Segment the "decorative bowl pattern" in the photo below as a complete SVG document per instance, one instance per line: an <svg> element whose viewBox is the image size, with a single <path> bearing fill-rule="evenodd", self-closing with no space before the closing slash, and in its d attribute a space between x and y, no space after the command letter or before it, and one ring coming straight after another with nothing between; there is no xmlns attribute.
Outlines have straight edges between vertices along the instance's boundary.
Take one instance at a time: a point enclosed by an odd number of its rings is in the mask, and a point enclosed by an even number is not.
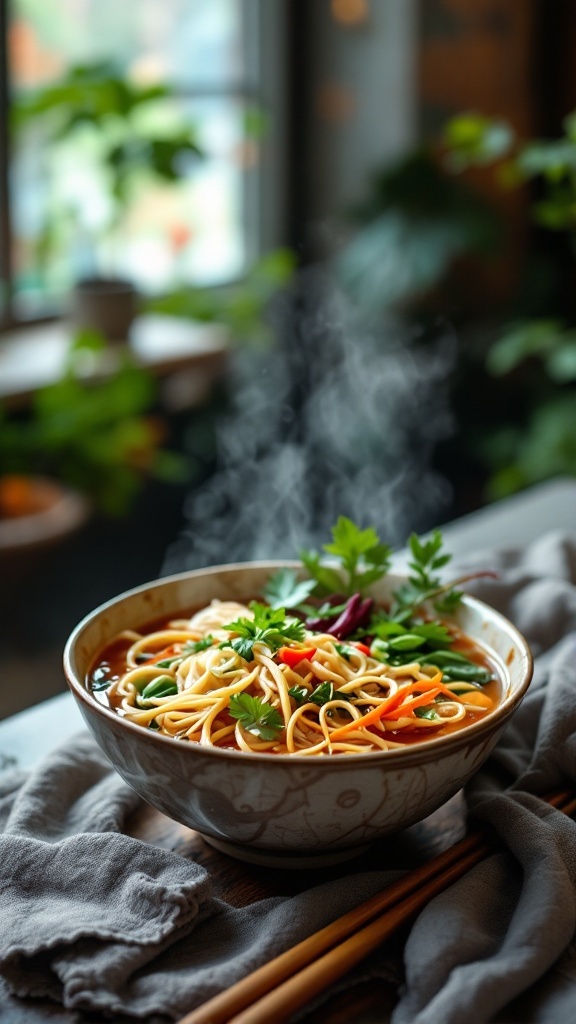
<svg viewBox="0 0 576 1024"><path fill-rule="evenodd" d="M175 575L125 593L92 612L75 628L65 648L64 665L68 684L93 735L119 774L148 802L172 818L200 832L213 845L234 856L257 863L296 866L334 863L355 855L373 841L421 820L456 793L482 765L527 689L532 675L532 659L525 640L507 619L478 600L466 596L454 618L457 625L485 649L498 664L506 682L504 698L496 710L461 731L399 750L377 753L310 758L299 755L249 754L232 750L216 750L158 735L123 719L97 701L86 689L85 678L97 654L123 629L142 627L154 619L175 617L218 598L247 601L258 594L271 573L281 565L297 567L297 563L263 562L222 566ZM370 591L377 599L387 600L402 580L389 576Z"/></svg>

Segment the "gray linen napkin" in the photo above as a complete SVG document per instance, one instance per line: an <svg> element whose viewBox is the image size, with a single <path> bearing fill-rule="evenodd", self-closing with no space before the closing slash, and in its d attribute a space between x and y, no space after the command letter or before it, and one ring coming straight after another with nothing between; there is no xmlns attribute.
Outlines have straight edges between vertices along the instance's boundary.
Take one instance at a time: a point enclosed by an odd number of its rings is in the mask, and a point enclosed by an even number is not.
<svg viewBox="0 0 576 1024"><path fill-rule="evenodd" d="M0 777L0 975L18 995L50 996L69 1008L149 1019L156 1015L179 1016L388 884L396 875L390 872L351 873L291 898L268 899L238 910L212 897L206 872L187 859L122 835L122 828L139 799L115 776L91 740L84 735L49 758L27 777L13 772ZM477 581L474 591L513 619L531 642L537 658L534 685L486 767L469 788L470 805L501 834L505 851L489 858L427 907L414 925L405 948L405 983L393 1024L460 1024L493 1020L559 1024L573 1020L576 1009L576 952L571 944L576 922L576 825L533 796L576 776L576 543L552 534L524 553L483 554L472 567L501 569L500 582ZM388 942L338 987L344 988L369 976L400 981L398 949Z"/></svg>
<svg viewBox="0 0 576 1024"><path fill-rule="evenodd" d="M493 568L501 572L499 581L479 581L467 588L511 618L530 641L535 659L535 675L528 694L486 765L467 787L468 803L475 816L491 824L507 850L490 857L430 904L416 921L405 948L406 985L393 1017L393 1024L457 1024L495 1020L521 1024L568 1024L576 1019L576 949L573 944L576 927L576 823L534 796L576 781L576 542L558 534L549 534L522 553L479 554L466 568Z"/></svg>
<svg viewBox="0 0 576 1024"><path fill-rule="evenodd" d="M147 1019L161 1014L175 1019L354 906L396 877L398 873L371 872L328 883L294 898L278 897L238 910L210 896L210 881L204 869L183 857L120 834L129 814L141 801L117 776L90 737L82 733L63 750L55 751L32 774L10 771L0 777L0 976L17 996L47 997L60 1001L69 1010L99 1011L109 1016L126 1015ZM386 964L376 972L399 981L399 969Z"/></svg>

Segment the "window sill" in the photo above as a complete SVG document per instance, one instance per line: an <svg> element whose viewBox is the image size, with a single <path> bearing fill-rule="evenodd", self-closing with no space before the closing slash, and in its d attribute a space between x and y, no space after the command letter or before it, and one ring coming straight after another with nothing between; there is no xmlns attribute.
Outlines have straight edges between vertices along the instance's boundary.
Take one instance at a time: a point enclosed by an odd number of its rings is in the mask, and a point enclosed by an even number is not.
<svg viewBox="0 0 576 1024"><path fill-rule="evenodd" d="M223 374L230 348L230 336L223 325L199 323L157 315L148 315L137 318L125 346L113 345L86 369L85 378L96 382L115 368L120 351L127 349L133 354L137 362L164 380L166 403L175 410L199 404L217 378ZM0 400L13 407L25 406L36 391L61 379L71 335L71 328L63 320L5 334L0 340Z"/></svg>

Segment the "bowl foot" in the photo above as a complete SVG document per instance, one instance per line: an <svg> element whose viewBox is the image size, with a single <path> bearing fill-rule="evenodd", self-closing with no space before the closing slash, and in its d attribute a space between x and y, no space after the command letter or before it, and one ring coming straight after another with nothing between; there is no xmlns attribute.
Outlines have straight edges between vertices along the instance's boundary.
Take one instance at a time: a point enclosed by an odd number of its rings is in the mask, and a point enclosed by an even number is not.
<svg viewBox="0 0 576 1024"><path fill-rule="evenodd" d="M300 853L298 851L261 849L244 846L202 834L202 838L211 846L225 854L248 863L264 866L299 869L311 869L331 866L345 862L359 856L367 851L371 844L367 844L330 851L322 850L316 853L312 852Z"/></svg>

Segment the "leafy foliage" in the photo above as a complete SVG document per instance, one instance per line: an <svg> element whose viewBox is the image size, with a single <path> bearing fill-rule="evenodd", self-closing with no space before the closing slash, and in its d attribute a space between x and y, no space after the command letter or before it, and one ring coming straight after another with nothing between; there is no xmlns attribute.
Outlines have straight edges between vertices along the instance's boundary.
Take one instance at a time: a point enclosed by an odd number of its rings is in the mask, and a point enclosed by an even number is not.
<svg viewBox="0 0 576 1024"><path fill-rule="evenodd" d="M491 163L509 153L512 146L514 137L510 126L503 121L472 113L466 113L451 119L445 127L443 140L448 153L449 164L455 169L461 170L471 165L481 165Z"/></svg>
<svg viewBox="0 0 576 1024"><path fill-rule="evenodd" d="M394 595L399 610L404 614L408 613L412 614L425 602L435 598L434 605L439 612L448 613L454 611L462 597L462 593L450 586L443 588L438 571L451 560L451 556L443 551L443 540L440 530L434 530L429 540L423 542L414 533L410 536L409 543L412 559L409 564L410 572L408 583L402 586Z"/></svg>
<svg viewBox="0 0 576 1024"><path fill-rule="evenodd" d="M386 574L390 566L391 548L381 542L376 532L372 527L361 529L348 518L341 515L332 530L332 542L324 545L323 550L336 558L340 565L336 570L321 563L321 554L305 551L299 553L303 564L317 584L315 593L320 594L341 593L352 595L361 592Z"/></svg>
<svg viewBox="0 0 576 1024"><path fill-rule="evenodd" d="M298 580L296 571L289 568L282 568L272 575L263 589L263 596L267 602L273 609L284 608L299 608L306 600L314 589L316 585L314 580Z"/></svg>
<svg viewBox="0 0 576 1024"><path fill-rule="evenodd" d="M111 177L112 193L120 200L126 200L131 178L135 171L143 169L166 181L175 181L182 175L182 160L201 157L202 153L193 132L180 126L173 127L168 118L162 131L148 129L146 119L138 116L143 107L168 101L173 93L167 85L141 86L119 75L113 63L104 61L71 67L62 79L18 99L14 105L13 126L16 131L31 122L40 126L48 144L58 144L83 128L88 127L97 133L101 148L101 160Z"/></svg>
<svg viewBox="0 0 576 1024"><path fill-rule="evenodd" d="M267 307L276 292L290 281L295 267L295 254L289 249L278 249L267 254L260 259L248 270L241 283L219 287L203 288L181 288L148 301L146 308L152 312L204 322L216 322L228 327L233 341L250 342L263 345L271 339L264 315Z"/></svg>
<svg viewBox="0 0 576 1024"><path fill-rule="evenodd" d="M277 710L258 698L245 693L231 695L229 702L229 712L232 717L238 720L243 727L247 731L258 736L264 740L275 740L284 726L283 719Z"/></svg>
<svg viewBox="0 0 576 1024"><path fill-rule="evenodd" d="M492 472L488 497L499 498L542 480L563 474L576 475L576 446L574 441L576 422L576 329L573 323L565 324L554 315L510 323L488 351L487 370L496 377L503 377L522 368L522 376L523 400L521 408L483 439L477 448ZM538 183L537 198L531 205L532 219L548 230L566 232L573 255L576 229L576 111L564 118L562 135L557 139L518 140L510 128L490 119L467 114L448 122L444 137L449 165L455 170L499 160L507 149L506 161L497 163L494 174L503 188L517 187L533 181ZM491 145L499 132L501 142L507 135L507 146Z"/></svg>
<svg viewBox="0 0 576 1024"><path fill-rule="evenodd" d="M185 464L180 457L159 447L160 435L157 422L146 415L154 400L155 386L151 375L132 361L126 353L118 353L118 366L95 385L88 383L82 373L88 355L104 350L106 343L100 335L86 331L78 333L70 349L65 374L59 382L36 391L29 417L20 418L0 409L0 473L38 473L55 477L87 494L99 509L109 515L120 515L126 512L140 489L146 475L168 480L182 480L185 476Z"/></svg>
<svg viewBox="0 0 576 1024"><path fill-rule="evenodd" d="M251 661L253 657L253 647L255 643L265 644L273 653L286 643L291 641L303 641L305 637L305 625L297 619L286 616L284 608L274 609L266 605L253 601L249 606L254 615L253 619L242 617L222 627L239 635L224 645L232 647L245 661Z"/></svg>

